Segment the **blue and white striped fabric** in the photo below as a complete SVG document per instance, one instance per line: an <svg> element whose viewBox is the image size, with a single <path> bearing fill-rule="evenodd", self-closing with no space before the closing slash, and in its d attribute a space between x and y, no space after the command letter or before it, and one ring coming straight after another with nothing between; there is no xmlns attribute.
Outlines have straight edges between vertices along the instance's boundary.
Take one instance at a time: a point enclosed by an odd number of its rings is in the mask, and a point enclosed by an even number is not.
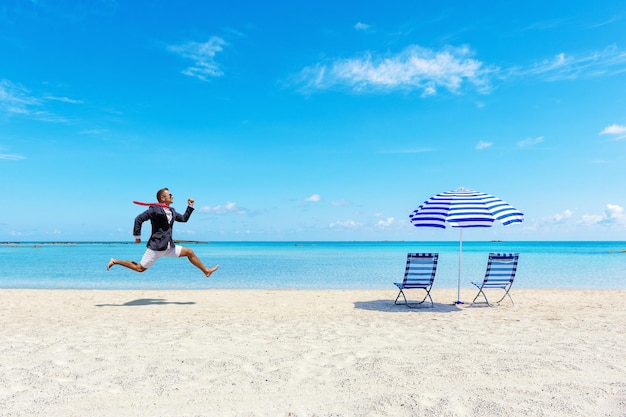
<svg viewBox="0 0 626 417"><path fill-rule="evenodd" d="M475 227L491 227L494 220L498 220L505 226L514 223L521 223L524 217L523 213L500 199L488 194L462 188L438 194L430 198L409 215L410 219L415 227L431 227L446 228L446 221L452 227L466 228Z"/></svg>

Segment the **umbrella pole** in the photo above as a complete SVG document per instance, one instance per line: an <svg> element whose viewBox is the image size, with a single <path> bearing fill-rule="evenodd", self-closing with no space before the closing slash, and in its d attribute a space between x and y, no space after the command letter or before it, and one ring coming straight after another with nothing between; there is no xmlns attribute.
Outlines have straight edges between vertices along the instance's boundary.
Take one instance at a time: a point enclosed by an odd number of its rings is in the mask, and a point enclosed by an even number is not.
<svg viewBox="0 0 626 417"><path fill-rule="evenodd" d="M453 304L457 305L460 304L464 304L460 299L460 286L461 276L462 254L462 247L463 241L462 232L463 228L460 228L460 242L459 255L458 276L457 298L457 301Z"/></svg>

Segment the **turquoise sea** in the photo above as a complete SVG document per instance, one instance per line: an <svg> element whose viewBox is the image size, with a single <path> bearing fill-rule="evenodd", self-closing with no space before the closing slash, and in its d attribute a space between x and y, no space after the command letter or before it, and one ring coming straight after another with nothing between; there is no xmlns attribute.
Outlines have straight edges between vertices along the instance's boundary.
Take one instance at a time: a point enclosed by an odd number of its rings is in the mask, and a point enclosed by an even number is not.
<svg viewBox="0 0 626 417"><path fill-rule="evenodd" d="M440 256L434 288L456 288L459 270L459 242L240 242L186 243L209 267L218 262L221 268L208 280L185 259L163 258L147 271L141 274L119 266L107 271L106 266L110 257L139 261L145 249L145 244L119 243L22 243L0 243L0 288L49 289L210 289L217 288L240 289L393 289L393 281L402 280L407 252L439 252ZM520 261L514 287L521 288L626 289L626 242L463 242L461 269L461 289L472 288L471 281L482 280L489 252L520 252Z"/></svg>

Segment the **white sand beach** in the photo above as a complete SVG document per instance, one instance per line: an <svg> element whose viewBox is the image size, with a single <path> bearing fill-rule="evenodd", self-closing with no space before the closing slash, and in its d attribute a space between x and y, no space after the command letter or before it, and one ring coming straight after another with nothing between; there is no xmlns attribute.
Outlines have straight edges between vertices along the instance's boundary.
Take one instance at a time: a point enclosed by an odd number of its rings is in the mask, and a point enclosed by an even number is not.
<svg viewBox="0 0 626 417"><path fill-rule="evenodd" d="M457 290L433 290L435 308L410 309L393 305L395 290L383 291L266 291L234 290L166 291L0 290L0 416L487 416L626 416L626 291L540 290L511 290L516 306L483 307L453 306ZM471 301L475 292L468 289L461 294L464 301Z"/></svg>

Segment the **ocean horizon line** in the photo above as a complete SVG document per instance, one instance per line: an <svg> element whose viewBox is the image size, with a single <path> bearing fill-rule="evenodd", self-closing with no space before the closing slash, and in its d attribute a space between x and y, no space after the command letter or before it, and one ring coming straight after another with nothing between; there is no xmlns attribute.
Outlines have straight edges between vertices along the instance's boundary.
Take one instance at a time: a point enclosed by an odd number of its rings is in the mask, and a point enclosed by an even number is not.
<svg viewBox="0 0 626 417"><path fill-rule="evenodd" d="M187 240L175 239L174 242L182 244L208 244L239 243L432 243L460 243L459 240ZM23 244L56 244L60 245L67 244L137 244L132 240L39 240L8 240L4 241L0 241L0 245ZM465 240L461 243L563 243L567 242L578 243L591 242L598 243L609 242L611 243L626 242L626 239L622 240L591 240L587 239L575 240L498 240L479 239ZM143 239L141 244L148 241Z"/></svg>

